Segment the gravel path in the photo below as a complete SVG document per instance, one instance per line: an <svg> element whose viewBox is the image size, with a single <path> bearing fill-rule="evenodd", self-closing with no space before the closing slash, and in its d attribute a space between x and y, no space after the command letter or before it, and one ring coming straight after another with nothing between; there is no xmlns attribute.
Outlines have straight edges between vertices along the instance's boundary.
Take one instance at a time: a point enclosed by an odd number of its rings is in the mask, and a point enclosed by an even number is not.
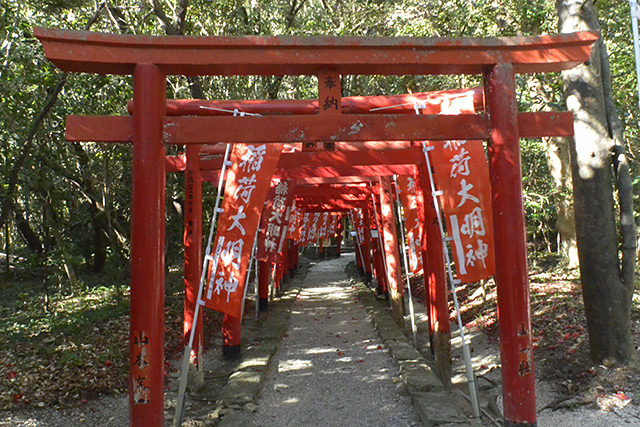
<svg viewBox="0 0 640 427"><path fill-rule="evenodd" d="M399 372L375 332L344 272L346 264L354 259L352 254L315 264L307 275L301 292L292 309L288 331L275 356L254 417L254 424L261 426L296 426L309 425L332 426L421 426L421 421L411 405L410 398L398 380Z"/></svg>

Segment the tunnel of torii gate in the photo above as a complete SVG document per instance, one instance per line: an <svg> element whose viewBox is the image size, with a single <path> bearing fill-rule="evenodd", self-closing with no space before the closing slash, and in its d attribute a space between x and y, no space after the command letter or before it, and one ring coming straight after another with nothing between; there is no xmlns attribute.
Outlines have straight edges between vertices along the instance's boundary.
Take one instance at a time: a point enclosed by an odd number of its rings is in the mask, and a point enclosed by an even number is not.
<svg viewBox="0 0 640 427"><path fill-rule="evenodd" d="M139 379L130 371L130 425L163 426L164 407L163 318L164 290L165 145L186 144L187 165L198 162L200 145L224 142L300 144L323 143L337 155L353 150L367 159L360 165L282 169L282 173L296 174L297 183L330 185L340 183L377 182L380 204L391 203L389 175L408 165L414 174L421 166L414 163L387 164L385 159L372 160L380 143L389 151L411 150L411 143L383 143L389 141L486 140L490 172L503 386L504 419L507 425L528 425L536 422L532 344L519 137L572 135L572 116L568 113L518 113L514 74L564 71L588 60L596 34L586 32L560 35L485 39L316 37L165 37L114 35L75 31L35 28L34 33L42 42L46 57L63 71L133 75L134 110L132 116L68 116L67 121L68 141L131 142L133 146L132 170L130 367L134 368L136 346L144 345L148 364L139 376L147 383L144 401L134 400L134 386ZM340 82L340 75L385 75L475 74L483 76L483 114L416 115L395 111L348 110L350 101L341 98L340 86L318 84L319 100L300 103L306 111L289 114L277 110L284 104L273 104L273 114L240 117L228 116L172 115L179 102L166 100L166 75L316 75L320 81ZM350 207L349 202L329 196L327 203ZM322 209L323 201L309 199L309 208ZM523 358L530 363L529 369L518 369ZM375 180L364 171L373 167L377 173ZM439 275L424 263L428 275ZM380 167L390 168L380 175ZM290 155L314 155L295 152ZM245 104L242 111L252 111Z"/></svg>

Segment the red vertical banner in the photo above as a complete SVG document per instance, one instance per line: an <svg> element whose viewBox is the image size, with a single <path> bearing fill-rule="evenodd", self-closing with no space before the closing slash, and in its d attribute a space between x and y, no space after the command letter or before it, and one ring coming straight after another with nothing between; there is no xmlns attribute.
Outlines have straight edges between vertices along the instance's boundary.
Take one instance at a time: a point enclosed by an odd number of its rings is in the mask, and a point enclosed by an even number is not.
<svg viewBox="0 0 640 427"><path fill-rule="evenodd" d="M289 218L289 222L287 234L287 238L292 240L298 241L300 237L300 227L301 219L300 210L297 205L294 199L291 206L291 210Z"/></svg>
<svg viewBox="0 0 640 427"><path fill-rule="evenodd" d="M433 162L436 185L442 191L443 209L446 218L448 233L452 239L455 255L455 262L458 278L462 282L472 282L486 278L494 274L495 268L491 203L491 189L487 162L482 140L469 141L459 140L435 144L431 144L434 148L429 154ZM442 114L474 113L474 109L472 97L458 99L452 104L442 106Z"/></svg>
<svg viewBox="0 0 640 427"><path fill-rule="evenodd" d="M421 244L422 226L418 214L418 205L416 197L416 182L414 177L410 176L398 176L399 192L400 201L403 207L405 222L406 240L409 252L408 257L410 269L413 274L422 274L423 268L421 250Z"/></svg>
<svg viewBox="0 0 640 427"><path fill-rule="evenodd" d="M230 159L231 165L228 172L224 198L214 248L212 268L207 283L203 298L206 306L237 318L241 316L245 279L255 235L271 180L281 153L281 144L243 144L234 144Z"/></svg>
<svg viewBox="0 0 640 427"><path fill-rule="evenodd" d="M364 241L364 220L362 210L358 208L353 210L352 216L354 223L353 225L356 232L357 240L358 245L363 245Z"/></svg>
<svg viewBox="0 0 640 427"><path fill-rule="evenodd" d="M301 246L306 246L308 239L308 234L310 226L311 220L311 214L308 212L303 212L300 222L299 232L298 245Z"/></svg>
<svg viewBox="0 0 640 427"><path fill-rule="evenodd" d="M321 213L315 212L310 216L310 220L309 227L307 233L307 237L306 242L307 244L311 243L312 244L316 242L318 238L318 230Z"/></svg>
<svg viewBox="0 0 640 427"><path fill-rule="evenodd" d="M336 233L336 229L337 221L339 216L337 215L332 214L331 216L330 214L327 230L327 237L325 238L334 238Z"/></svg>
<svg viewBox="0 0 640 427"><path fill-rule="evenodd" d="M275 262L278 254L282 249L283 243L287 236L287 230L289 226L289 219L294 193L294 184L293 180L276 180L271 186L267 196L267 204L263 212L260 223L260 232L263 237L259 241L257 252L257 258L261 261L266 261Z"/></svg>
<svg viewBox="0 0 640 427"><path fill-rule="evenodd" d="M319 221L318 238L323 240L327 238L328 236L328 224L329 218L330 216L328 212L324 212L321 217Z"/></svg>

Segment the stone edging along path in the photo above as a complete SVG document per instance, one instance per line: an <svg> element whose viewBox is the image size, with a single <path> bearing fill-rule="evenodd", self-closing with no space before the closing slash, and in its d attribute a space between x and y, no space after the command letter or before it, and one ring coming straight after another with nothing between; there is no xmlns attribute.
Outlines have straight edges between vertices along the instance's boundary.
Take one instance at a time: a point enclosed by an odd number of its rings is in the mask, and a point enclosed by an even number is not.
<svg viewBox="0 0 640 427"><path fill-rule="evenodd" d="M414 407L425 426L470 424L469 420L460 411L451 392L446 390L421 354L416 350L391 317L387 302L378 300L370 289L359 280L351 278L349 283L356 288L358 300L364 307L374 327L399 369L400 375ZM270 312L260 324L252 341L245 349L240 360L217 399L216 408L210 416L210 421L219 420L219 426L228 427L247 427L248 415L257 409L257 402L266 378L269 366L287 329L290 311L300 291L300 285L306 276L307 268L299 272L283 294L270 305Z"/></svg>

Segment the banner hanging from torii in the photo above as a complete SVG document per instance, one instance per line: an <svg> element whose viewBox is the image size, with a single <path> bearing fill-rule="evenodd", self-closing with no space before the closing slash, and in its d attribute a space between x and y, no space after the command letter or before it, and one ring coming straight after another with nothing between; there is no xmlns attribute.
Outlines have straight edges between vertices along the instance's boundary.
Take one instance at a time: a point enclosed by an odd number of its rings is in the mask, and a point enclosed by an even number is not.
<svg viewBox="0 0 640 427"><path fill-rule="evenodd" d="M436 185L442 192L443 209L446 218L448 234L452 239L455 256L455 263L458 279L462 282L473 282L487 278L494 274L495 266L489 172L483 142L479 140L460 140L441 143L427 143L435 148L429 152L432 159ZM441 114L474 113L473 96L459 98L447 105L442 105Z"/></svg>
<svg viewBox="0 0 640 427"><path fill-rule="evenodd" d="M215 242L213 246L212 261L203 300L207 307L227 314L233 317L241 317L245 281L253 244L270 183L281 154L281 144L242 144L234 144L229 160L231 164L227 176L227 182Z"/></svg>
<svg viewBox="0 0 640 427"><path fill-rule="evenodd" d="M278 254L282 251L283 246L287 237L294 195L295 182L290 179L285 180L277 180L271 184L267 198L267 203L262 215L260 222L260 232L261 236L258 240L257 259L261 261L276 262Z"/></svg>
<svg viewBox="0 0 640 427"><path fill-rule="evenodd" d="M422 225L418 216L418 208L416 196L416 181L414 177L410 176L398 176L399 191L399 195L402 206L404 207L403 212L405 220L406 238L408 246L408 257L410 270L414 274L423 274L423 268L421 250L421 245Z"/></svg>
<svg viewBox="0 0 640 427"><path fill-rule="evenodd" d="M292 204L291 212L289 218L289 225L287 234L288 234L287 238L296 241L300 240L301 213L301 211L294 200Z"/></svg>

